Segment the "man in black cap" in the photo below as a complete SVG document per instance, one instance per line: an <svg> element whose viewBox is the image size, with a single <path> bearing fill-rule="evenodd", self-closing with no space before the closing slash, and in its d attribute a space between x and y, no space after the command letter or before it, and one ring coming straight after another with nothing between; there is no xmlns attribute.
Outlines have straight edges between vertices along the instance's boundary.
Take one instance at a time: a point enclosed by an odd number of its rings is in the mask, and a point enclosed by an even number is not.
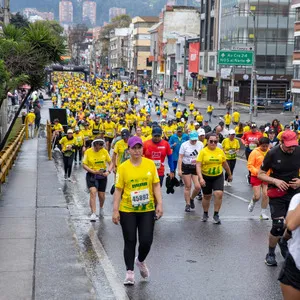
<svg viewBox="0 0 300 300"><path fill-rule="evenodd" d="M210 121L206 120L204 122L203 128L206 134L212 131L211 127L209 126L209 122Z"/></svg>
<svg viewBox="0 0 300 300"><path fill-rule="evenodd" d="M130 133L128 129L123 129L121 132L121 140L120 140L115 144L114 149L112 160L113 164L113 169L116 170L116 169L119 165L125 161L130 158L128 151L128 140L130 136Z"/></svg>

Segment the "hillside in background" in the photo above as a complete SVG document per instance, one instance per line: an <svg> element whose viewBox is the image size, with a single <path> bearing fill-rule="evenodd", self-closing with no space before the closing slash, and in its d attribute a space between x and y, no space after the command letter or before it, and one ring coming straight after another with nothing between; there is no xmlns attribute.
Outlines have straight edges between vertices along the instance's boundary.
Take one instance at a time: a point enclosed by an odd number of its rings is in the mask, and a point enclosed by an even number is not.
<svg viewBox="0 0 300 300"><path fill-rule="evenodd" d="M128 14L132 17L139 15L142 16L158 16L164 6L167 2L167 0L96 0L97 4L97 25L103 25L103 22L109 22L109 8L114 7L119 7L126 8ZM11 11L14 12L20 11L25 8L28 7L36 8L41 11L47 11L54 12L56 18L58 21L58 14L59 0L25 0L11 0ZM72 0L74 7L74 19L75 23L82 23L81 15L82 9L82 0ZM199 5L196 0L188 0L188 5L200 6ZM183 5L184 0L177 0L177 5Z"/></svg>

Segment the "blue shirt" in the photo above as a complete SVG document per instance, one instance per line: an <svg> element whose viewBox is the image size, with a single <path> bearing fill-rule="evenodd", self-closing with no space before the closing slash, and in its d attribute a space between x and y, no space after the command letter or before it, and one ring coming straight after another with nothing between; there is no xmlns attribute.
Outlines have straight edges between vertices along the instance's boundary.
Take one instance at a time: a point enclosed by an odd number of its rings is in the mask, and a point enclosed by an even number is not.
<svg viewBox="0 0 300 300"><path fill-rule="evenodd" d="M179 156L179 152L181 144L189 139L188 135L185 133L183 133L181 138L179 138L177 134L174 134L170 137L169 142L170 145L172 150L173 161L178 161ZM176 144L174 147L173 145L176 143Z"/></svg>

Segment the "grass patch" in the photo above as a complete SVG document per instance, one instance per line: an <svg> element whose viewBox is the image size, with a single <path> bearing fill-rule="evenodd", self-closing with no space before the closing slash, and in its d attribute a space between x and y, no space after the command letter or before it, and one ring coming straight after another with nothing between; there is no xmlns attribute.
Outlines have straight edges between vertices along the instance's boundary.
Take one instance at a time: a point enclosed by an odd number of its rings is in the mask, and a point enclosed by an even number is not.
<svg viewBox="0 0 300 300"><path fill-rule="evenodd" d="M22 119L20 116L16 121L12 129L12 131L11 131L7 141L5 145L5 147L11 142L13 141L19 132L22 126Z"/></svg>

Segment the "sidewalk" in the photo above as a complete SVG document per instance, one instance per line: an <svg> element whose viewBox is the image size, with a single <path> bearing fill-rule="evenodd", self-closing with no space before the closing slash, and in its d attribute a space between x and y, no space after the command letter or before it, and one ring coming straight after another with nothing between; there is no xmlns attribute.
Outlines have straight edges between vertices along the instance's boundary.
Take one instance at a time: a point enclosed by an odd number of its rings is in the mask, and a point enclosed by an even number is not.
<svg viewBox="0 0 300 300"><path fill-rule="evenodd" d="M94 292L92 285L83 268L69 222L69 212L65 198L59 184L55 164L47 159L46 146L46 139L39 139L35 138L24 142L18 157L0 196L0 272L0 287L1 299L19 300L24 299L95 299ZM42 117L48 114L47 108L42 108Z"/></svg>
<svg viewBox="0 0 300 300"><path fill-rule="evenodd" d="M268 122L272 123L272 120L277 119L284 125L289 124L294 118L294 113L290 112L274 111L270 111L258 110L258 114L256 118L256 116L252 116L252 121L256 123L258 126L266 124ZM184 107L188 106L193 100L196 108L200 109L205 118L208 117L206 113L207 106L210 104L214 107L214 114L215 118L222 117L226 114L226 108L224 104L217 105L218 103L210 101L203 97L199 100L192 96L186 96L186 100L179 99L179 104ZM235 108L240 112L241 118L242 123L250 121L249 108L244 106L236 105ZM176 94L171 90L167 90L164 94L164 98L171 102L172 102ZM157 93L154 93L154 96L160 97Z"/></svg>

